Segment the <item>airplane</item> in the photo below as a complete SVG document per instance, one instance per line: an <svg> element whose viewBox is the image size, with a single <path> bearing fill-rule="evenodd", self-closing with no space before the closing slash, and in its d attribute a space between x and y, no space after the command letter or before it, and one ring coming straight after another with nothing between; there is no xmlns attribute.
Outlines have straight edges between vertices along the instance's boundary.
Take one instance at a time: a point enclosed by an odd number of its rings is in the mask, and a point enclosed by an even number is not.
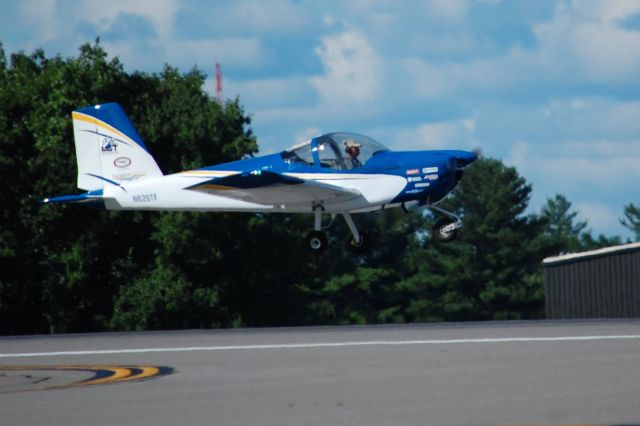
<svg viewBox="0 0 640 426"><path fill-rule="evenodd" d="M434 225L434 235L440 242L452 241L463 224L460 218L436 205L456 186L462 177L464 168L478 158L476 153L462 150L440 150L393 152L372 138L355 133L337 132L322 134L278 153L255 157L164 175L120 105L116 103L103 103L72 111L73 129L78 172L77 187L88 192L45 198L43 204L68 203L113 210L313 213L315 226L306 238L307 249L316 254L324 253L328 246L328 238L323 231L322 215L343 216L351 233L347 244L354 254L364 254L371 244L368 234L358 230L351 214L401 207L405 210L416 205L427 207L444 215Z"/></svg>

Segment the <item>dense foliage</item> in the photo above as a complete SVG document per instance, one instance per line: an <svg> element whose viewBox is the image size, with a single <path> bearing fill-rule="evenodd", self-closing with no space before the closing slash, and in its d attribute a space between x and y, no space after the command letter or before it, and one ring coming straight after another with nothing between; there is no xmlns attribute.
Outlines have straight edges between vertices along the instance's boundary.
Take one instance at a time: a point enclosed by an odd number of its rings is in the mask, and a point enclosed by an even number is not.
<svg viewBox="0 0 640 426"><path fill-rule="evenodd" d="M595 240L562 195L550 200L541 214L526 214L531 186L513 169L492 158L475 162L444 206L458 213L466 224L457 241L444 246L429 238L434 217L416 210L409 215L398 209L355 217L360 227L369 230L375 244L367 255L357 257L346 251L347 228L340 219L332 226L330 250L321 258L307 254L301 241L313 222L310 215L118 212L96 211L75 206L41 205L35 201L47 195L75 193L76 169L70 112L78 107L108 101L121 103L165 173L237 159L256 153L258 146L249 126L251 121L236 99L221 106L202 91L205 76L195 69L183 75L168 65L160 74L126 73L118 59L111 59L98 44L81 46L78 58L47 58L43 52L13 54L8 62L0 44L0 176L5 185L0 193L0 334L211 327L363 323L541 317L544 313L540 261L544 256L619 242L602 236ZM638 209L629 204L625 221L638 232Z"/></svg>

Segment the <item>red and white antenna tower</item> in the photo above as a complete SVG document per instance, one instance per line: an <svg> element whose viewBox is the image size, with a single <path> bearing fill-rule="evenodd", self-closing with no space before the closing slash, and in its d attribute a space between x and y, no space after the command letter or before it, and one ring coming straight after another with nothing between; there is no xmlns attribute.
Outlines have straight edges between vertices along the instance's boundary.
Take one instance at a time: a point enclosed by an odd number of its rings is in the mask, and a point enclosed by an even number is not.
<svg viewBox="0 0 640 426"><path fill-rule="evenodd" d="M221 67L219 63L216 63L215 66L216 89L215 94L215 98L216 102L220 105L222 105L222 78Z"/></svg>

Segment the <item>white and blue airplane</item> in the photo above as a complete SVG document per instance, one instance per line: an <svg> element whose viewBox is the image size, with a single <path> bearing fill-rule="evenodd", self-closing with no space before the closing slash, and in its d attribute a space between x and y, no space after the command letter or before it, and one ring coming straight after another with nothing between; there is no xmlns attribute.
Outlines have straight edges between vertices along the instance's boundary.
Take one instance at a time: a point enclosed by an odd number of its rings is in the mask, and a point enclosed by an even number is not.
<svg viewBox="0 0 640 426"><path fill-rule="evenodd" d="M463 222L457 216L436 206L460 181L464 168L477 158L476 153L459 150L439 150L404 152L393 152L372 138L354 133L340 132L323 134L279 153L245 159L168 175L164 175L122 108L117 103L106 103L72 111L75 146L78 170L77 187L87 191L80 194L45 198L42 203L74 203L113 210L203 211L309 213L314 214L314 230L305 238L310 252L321 253L327 248L328 240L322 229L322 214L343 215L350 230L349 246L354 253L361 254L369 247L368 233L358 231L350 214L396 207L408 208L417 204L435 210L445 215L434 226L434 237L445 242L453 239Z"/></svg>

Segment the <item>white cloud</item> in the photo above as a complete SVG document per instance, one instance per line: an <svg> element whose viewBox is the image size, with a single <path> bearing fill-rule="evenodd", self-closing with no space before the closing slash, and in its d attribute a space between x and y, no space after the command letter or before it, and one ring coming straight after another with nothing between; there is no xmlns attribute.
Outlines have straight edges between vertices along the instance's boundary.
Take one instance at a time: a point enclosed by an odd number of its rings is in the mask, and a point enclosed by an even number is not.
<svg viewBox="0 0 640 426"><path fill-rule="evenodd" d="M212 2L212 7L204 9L215 12L210 17L212 24L223 28L225 34L272 34L282 34L297 33L306 29L313 17L308 8L298 3L285 0L264 1L260 0L244 0L240 2Z"/></svg>
<svg viewBox="0 0 640 426"><path fill-rule="evenodd" d="M475 127L475 118L471 118L432 123L424 123L413 126L391 129L378 129L373 131L382 137L391 149L400 150L420 150L443 149L473 149L478 147L478 143L475 139L474 133Z"/></svg>
<svg viewBox="0 0 640 426"><path fill-rule="evenodd" d="M620 20L634 15L640 10L640 6L637 0L619 0L613 1L591 0L572 0L571 7L574 11L578 11L594 19L607 22L611 21Z"/></svg>
<svg viewBox="0 0 640 426"><path fill-rule="evenodd" d="M553 17L550 21L535 25L534 30L540 43L538 55L542 65L553 75L567 81L571 79L617 83L628 81L637 81L640 70L640 33L623 29L618 26L620 19L631 16L640 12L640 3L636 1L605 2L599 1L574 1L568 6L564 3L559 4Z"/></svg>
<svg viewBox="0 0 640 426"><path fill-rule="evenodd" d="M311 78L311 83L316 89L326 104L337 110L343 111L350 108L366 108L367 104L375 100L378 95L383 77L382 60L378 54L362 34L354 30L349 30L338 35L328 36L323 39L322 46L316 49L316 53L320 57L326 74Z"/></svg>
<svg viewBox="0 0 640 426"><path fill-rule="evenodd" d="M464 30L448 31L442 35L424 31L410 37L407 47L394 54L400 55L401 73L396 79L409 81L406 86L415 87L415 94L429 100L453 96L510 96L514 93L548 92L550 96L559 84L578 88L586 84L601 84L614 87L623 87L630 84L640 84L640 32L625 29L620 26L620 20L640 13L640 2L576 2L571 3L561 2L550 19L536 24L532 27L537 43L536 47L524 48L515 46L480 56L472 55L485 41ZM451 50L465 55L446 61L436 58L444 51ZM465 16L461 7L460 17ZM438 3L429 3L431 7Z"/></svg>
<svg viewBox="0 0 640 426"><path fill-rule="evenodd" d="M266 60L264 53L264 49L259 38L255 37L249 37L245 38L220 38L207 40L191 41L181 41L172 43L166 46L166 54L174 59L171 61L175 64L189 67L196 63L213 65L214 61L219 62L226 66L230 66L240 68L249 68L263 64Z"/></svg>
<svg viewBox="0 0 640 426"><path fill-rule="evenodd" d="M30 21L30 26L39 39L38 42L44 42L53 39L57 34L57 23L55 18L56 6L56 0L43 0L36 3L27 1L20 4L20 11L24 19Z"/></svg>
<svg viewBox="0 0 640 426"><path fill-rule="evenodd" d="M252 69L263 65L267 60L260 38L223 38L207 40L178 40L171 43L162 43L154 42L142 45L123 41L112 42L107 40L101 42L110 55L118 56L128 69L159 70L167 63L184 71L188 70L195 66L209 74L213 74L213 67L216 62L222 63L226 67L238 69ZM146 50L146 55L140 55L141 48ZM170 57L171 61L166 60Z"/></svg>
<svg viewBox="0 0 640 426"><path fill-rule="evenodd" d="M305 128L297 132L294 137L294 143L300 143L322 134L322 130L316 127L308 127L310 128Z"/></svg>
<svg viewBox="0 0 640 426"><path fill-rule="evenodd" d="M467 16L469 2L466 0L431 0L426 3L427 10L438 20L442 19L448 23L459 23L464 21Z"/></svg>
<svg viewBox="0 0 640 426"><path fill-rule="evenodd" d="M404 78L401 78L400 82L414 88L414 92L406 92L411 96L417 95L426 99L434 99L444 96L453 90L453 79L448 77L445 70L441 67L431 64L419 58L407 58L400 61Z"/></svg>
<svg viewBox="0 0 640 426"><path fill-rule="evenodd" d="M530 158L533 167L549 179L558 181L558 184L566 188L577 188L586 186L594 190L608 190L615 189L622 185L640 181L640 171L637 166L640 161L640 157L633 157L621 156L605 158L598 158L586 157L587 152L576 152L574 157Z"/></svg>
<svg viewBox="0 0 640 426"><path fill-rule="evenodd" d="M573 152L573 156L579 155L605 161L618 158L629 158L634 161L640 161L640 140L620 140L616 141L604 140L598 140L594 141L574 141L558 144L553 150L561 155L569 155Z"/></svg>
<svg viewBox="0 0 640 426"><path fill-rule="evenodd" d="M630 78L637 79L637 74L640 70L640 33L622 30L611 25L591 24L584 24L573 29L570 39L571 43L569 47L573 52L580 65L584 68L584 73L590 78L597 80L615 81L617 79L626 79Z"/></svg>
<svg viewBox="0 0 640 426"><path fill-rule="evenodd" d="M459 96L466 97L475 96L488 97L494 99L509 96L529 90L540 90L540 82L546 83L543 68L537 55L520 47L514 47L498 55L474 58L468 58L456 61L446 61L430 60L427 54L420 56L405 57L399 60L401 75L395 78L402 81L412 90L411 95L429 100L446 99L451 96Z"/></svg>
<svg viewBox="0 0 640 426"><path fill-rule="evenodd" d="M108 30L122 13L139 15L148 19L161 39L166 40L170 37L173 29L173 24L178 7L178 0L110 0L107 6L103 0L84 0L77 2L75 9L76 12L75 17L76 22L86 21L95 25L101 30Z"/></svg>
<svg viewBox="0 0 640 426"><path fill-rule="evenodd" d="M291 107L303 103L308 103L310 97L314 92L307 79L302 77L298 78L279 78L239 81L228 79L224 80L224 90L228 97L232 98L240 94L243 102L251 104L256 109L261 109L266 108L270 109Z"/></svg>
<svg viewBox="0 0 640 426"><path fill-rule="evenodd" d="M640 102L618 102L611 106L606 117L607 130L614 134L621 134L636 138L640 136Z"/></svg>
<svg viewBox="0 0 640 426"><path fill-rule="evenodd" d="M329 27L333 27L336 23L336 20L332 15L326 14L324 16L323 14L322 20L325 26Z"/></svg>
<svg viewBox="0 0 640 426"><path fill-rule="evenodd" d="M517 141L512 147L510 151L509 156L505 159L505 163L510 166L514 167L518 170L520 174L527 175L530 170L531 161L529 157L529 145L522 141Z"/></svg>
<svg viewBox="0 0 640 426"><path fill-rule="evenodd" d="M574 207L578 214L578 220L587 221L589 228L593 229L606 230L614 234L621 227L618 215L605 205L600 203L584 202L574 203Z"/></svg>

